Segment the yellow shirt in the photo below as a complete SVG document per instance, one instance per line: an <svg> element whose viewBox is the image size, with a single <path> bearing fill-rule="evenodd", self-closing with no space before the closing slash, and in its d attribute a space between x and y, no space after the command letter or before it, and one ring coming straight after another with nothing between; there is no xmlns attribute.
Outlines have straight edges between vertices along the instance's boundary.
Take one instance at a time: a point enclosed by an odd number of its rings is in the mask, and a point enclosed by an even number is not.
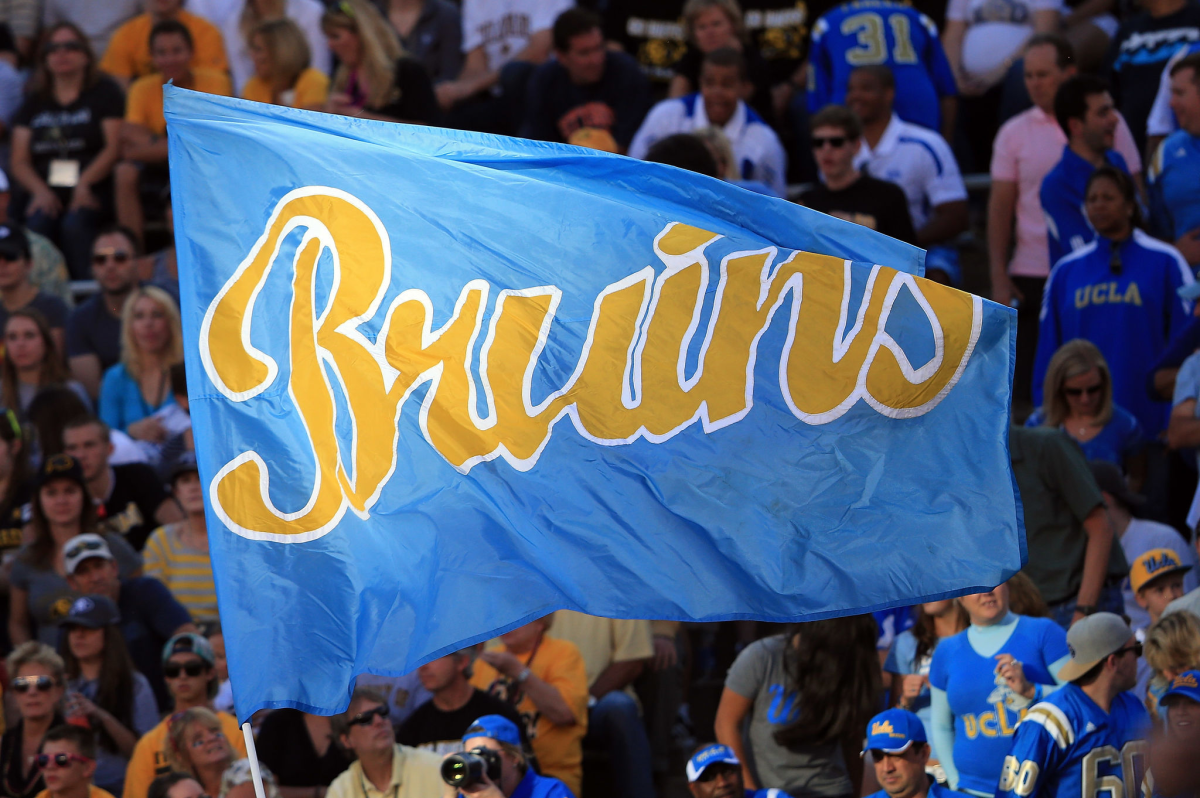
<svg viewBox="0 0 1200 798"><path fill-rule="evenodd" d="M128 21L116 30L99 65L100 69L117 77L133 79L155 72L150 53L149 37L155 21L150 14L143 14ZM191 67L227 72L228 66L223 39L217 27L202 17L181 10L177 18L189 31L193 40L193 52Z"/></svg>
<svg viewBox="0 0 1200 798"><path fill-rule="evenodd" d="M386 790L380 792L371 781L364 776L360 760L356 760L329 785L326 798L437 798L442 795L445 787L440 775L442 757L430 752L396 744L394 750L392 778Z"/></svg>
<svg viewBox="0 0 1200 798"><path fill-rule="evenodd" d="M525 723L526 732L544 774L560 779L577 795L581 794L582 768L582 741L587 729L588 684L584 661L577 647L568 641L544 637L531 660L526 661L532 673L558 690L577 718L573 726L558 726L542 716L528 695L519 692L515 706ZM509 692L517 687L481 659L474 664L473 686L513 702ZM501 644L491 649L502 651L506 648Z"/></svg>
<svg viewBox="0 0 1200 798"><path fill-rule="evenodd" d="M643 620L625 620L601 618L567 610L560 610L555 613L550 634L556 638L574 643L584 660L589 688L606 668L613 663L648 659L654 656L650 622Z"/></svg>
<svg viewBox="0 0 1200 798"><path fill-rule="evenodd" d="M122 798L146 798L150 784L158 776L170 772L171 769L163 753L169 716L138 740L131 756L127 769ZM246 757L246 748L243 734L235 718L227 713L217 712L224 734L235 752L237 759ZM104 796L89 796L89 798L104 798Z"/></svg>
<svg viewBox="0 0 1200 798"><path fill-rule="evenodd" d="M324 104L327 98L330 82L328 76L316 69L311 67L304 70L298 77L290 91L284 92L279 104L296 108L312 108ZM264 103L273 103L271 86L255 75L247 81L243 88L243 99Z"/></svg>
<svg viewBox="0 0 1200 798"><path fill-rule="evenodd" d="M158 136L165 135L166 125L163 110L163 78L161 74L155 73L138 79L131 85L127 97L125 120L142 125ZM193 85L186 87L194 90L217 95L232 96L232 89L229 77L223 73L198 69L193 72Z"/></svg>
<svg viewBox="0 0 1200 798"><path fill-rule="evenodd" d="M88 798L115 798L112 794L94 785L89 785ZM49 789L46 789L37 794L36 798L50 798L50 793Z"/></svg>

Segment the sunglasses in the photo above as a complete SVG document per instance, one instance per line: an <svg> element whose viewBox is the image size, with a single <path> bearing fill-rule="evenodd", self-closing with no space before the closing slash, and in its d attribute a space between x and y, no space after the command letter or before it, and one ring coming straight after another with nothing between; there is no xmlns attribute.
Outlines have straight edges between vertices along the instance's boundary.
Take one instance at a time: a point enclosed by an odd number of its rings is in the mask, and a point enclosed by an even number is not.
<svg viewBox="0 0 1200 798"><path fill-rule="evenodd" d="M83 541L64 551L64 555L65 559L74 559L84 552L93 551L97 551L108 547L102 541Z"/></svg>
<svg viewBox="0 0 1200 798"><path fill-rule="evenodd" d="M10 686L13 692L20 694L26 693L32 688L39 692L48 692L55 686L55 682L50 676L38 676L18 677L13 679Z"/></svg>
<svg viewBox="0 0 1200 798"><path fill-rule="evenodd" d="M1143 651L1143 645L1139 642L1129 646L1125 647L1113 652L1113 656L1121 656L1129 652L1133 652L1136 658L1142 657Z"/></svg>
<svg viewBox="0 0 1200 798"><path fill-rule="evenodd" d="M130 261L132 257L130 253L121 251L115 252L100 252L93 255L92 260L94 265L102 265L110 261L120 264L124 264Z"/></svg>
<svg viewBox="0 0 1200 798"><path fill-rule="evenodd" d="M52 764L58 768L66 768L73 762L87 763L93 760L78 754L70 754L61 752L53 755L42 753L37 758L37 762L40 767L44 769L48 768Z"/></svg>
<svg viewBox="0 0 1200 798"><path fill-rule="evenodd" d="M74 41L68 42L58 42L47 45L46 50L47 53L66 52L84 52L84 46L82 42Z"/></svg>
<svg viewBox="0 0 1200 798"><path fill-rule="evenodd" d="M1064 388L1063 392L1068 396L1077 398L1086 395L1090 396L1101 393L1103 389L1103 385L1095 385L1082 388Z"/></svg>
<svg viewBox="0 0 1200 798"><path fill-rule="evenodd" d="M182 672L189 677L196 677L200 676L206 672L208 668L205 664L198 662L189 662L185 664L173 663L167 663L162 670L166 678L178 678Z"/></svg>
<svg viewBox="0 0 1200 798"><path fill-rule="evenodd" d="M372 723L375 717L385 718L389 716L390 712L388 705L384 704L363 712L357 714L350 719L347 723L348 727L360 725L368 725Z"/></svg>
<svg viewBox="0 0 1200 798"><path fill-rule="evenodd" d="M812 137L812 148L817 151L827 145L831 146L834 148L841 148L846 145L849 139L845 136L833 136L829 137Z"/></svg>

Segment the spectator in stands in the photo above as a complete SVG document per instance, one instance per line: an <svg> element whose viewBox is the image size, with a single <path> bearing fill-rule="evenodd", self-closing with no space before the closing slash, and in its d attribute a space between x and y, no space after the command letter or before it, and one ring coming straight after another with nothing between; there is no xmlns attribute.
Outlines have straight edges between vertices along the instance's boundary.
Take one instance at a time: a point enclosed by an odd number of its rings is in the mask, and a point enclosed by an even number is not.
<svg viewBox="0 0 1200 798"><path fill-rule="evenodd" d="M242 95L246 100L319 110L328 99L329 79L325 73L311 66L309 47L299 27L289 19L276 19L261 23L249 34L253 73L244 84Z"/></svg>
<svg viewBox="0 0 1200 798"><path fill-rule="evenodd" d="M572 0L513 0L500 4L479 0L465 0L462 5L464 63L458 77L440 82L436 88L437 101L450 127L496 133L510 133L517 130L524 116L525 90L533 71L550 57L552 45L551 27L558 15L573 5Z"/></svg>
<svg viewBox="0 0 1200 798"><path fill-rule="evenodd" d="M442 657L420 666L417 671L421 683L433 696L418 707L398 726L395 741L407 746L423 748L441 755L461 750L460 741L473 720L486 715L500 715L523 727L523 721L512 705L472 685L470 679L473 673L474 648L468 648ZM527 740L522 747L528 749Z"/></svg>
<svg viewBox="0 0 1200 798"><path fill-rule="evenodd" d="M256 737L256 748L259 759L275 776L282 798L322 798L332 781L349 767L351 760L333 737L331 719L327 716L315 715L285 708L270 711L263 720Z"/></svg>
<svg viewBox="0 0 1200 798"><path fill-rule="evenodd" d="M147 798L204 798L205 794L201 784L188 774L171 772L155 778L148 790Z"/></svg>
<svg viewBox="0 0 1200 798"><path fill-rule="evenodd" d="M1010 612L1008 585L1001 585L991 591L965 596L960 599L972 622L966 632L944 640L935 651L930 671L931 711L935 743L952 790L986 794L994 790L1014 732L1023 715L1022 710L1038 702L1057 685L1055 674L1070 658L1064 630L1051 619L1022 617Z"/></svg>
<svg viewBox="0 0 1200 798"><path fill-rule="evenodd" d="M853 754L861 749L862 727L877 709L880 698L879 662L875 648L878 627L869 615L790 625L787 632L754 641L740 653L728 673L713 727L719 742L731 749L742 763L745 789L775 788L793 795L845 796L860 794L856 782L862 760ZM746 756L741 723L749 716L748 740L753 759Z"/></svg>
<svg viewBox="0 0 1200 798"><path fill-rule="evenodd" d="M333 77L332 90L324 109L337 114L395 121L430 123L436 119L438 111L431 81L423 66L402 50L394 34L375 9L364 0L346 0L329 8L322 17L322 27L331 49L340 63Z"/></svg>
<svg viewBox="0 0 1200 798"><path fill-rule="evenodd" d="M915 234L908 208L907 198L900 187L859 171L854 166L854 160L861 146L862 132L861 122L853 112L841 106L829 106L812 117L812 144L822 181L802 195L799 202L808 207L861 225L909 243L915 243Z"/></svg>
<svg viewBox="0 0 1200 798"><path fill-rule="evenodd" d="M939 39L936 25L929 17L909 5L891 0L877 0L868 10L851 2L843 3L821 17L813 27L809 62L812 78L807 100L808 113L814 114L829 104L846 104L862 115L846 98L851 74L863 64L860 54L863 34L869 37L876 24L881 35L886 21L897 40L892 47L885 46L873 63L893 74L892 87L898 82L905 88L901 93L893 93L895 115L902 121L941 133L948 141L954 137L957 104L955 79ZM901 30L908 40L895 36Z"/></svg>
<svg viewBox="0 0 1200 798"><path fill-rule="evenodd" d="M727 746L715 743L700 746L688 760L685 771L688 779L688 787L693 798L723 798L730 795L739 798L791 798L777 789L753 791L745 788L742 763L735 752Z"/></svg>
<svg viewBox="0 0 1200 798"><path fill-rule="evenodd" d="M329 76L332 66L331 53L321 27L321 19L326 6L318 0L234 0L232 13L219 25L229 57L229 66L234 90L244 97L246 84L257 71L254 41L255 31L270 22L291 21L295 26L299 39L304 42L309 57L305 66L310 66L323 76Z"/></svg>
<svg viewBox="0 0 1200 798"><path fill-rule="evenodd" d="M530 763L521 745L522 741L517 725L502 715L485 715L472 722L462 738L462 749L472 751L483 748L496 752L501 760L501 774L498 782L493 782L488 774L484 775L485 795L488 790L497 791L505 798L515 796L536 796L548 798L574 798L574 794L558 779L540 775ZM473 789L465 794L476 796L480 791Z"/></svg>
<svg viewBox="0 0 1200 798"><path fill-rule="evenodd" d="M1164 736L1155 741L1150 753L1151 769L1146 774L1145 783L1153 786L1153 792L1159 795L1178 795L1195 794L1200 788L1200 784L1195 765L1195 753L1200 742L1200 670L1193 669L1176 677L1163 697L1167 712Z"/></svg>
<svg viewBox="0 0 1200 798"><path fill-rule="evenodd" d="M243 754L239 755L231 745L222 718L206 707L196 706L173 714L168 720L167 738L163 742L163 754L172 771L187 773L195 777L209 795L225 796L233 787L250 782L250 764ZM272 772L260 765L261 778L268 798L280 798Z"/></svg>
<svg viewBox="0 0 1200 798"><path fill-rule="evenodd" d="M169 383L169 368L182 360L182 336L179 314L171 298L160 289L150 286L134 289L125 303L122 316L121 349L121 362L106 371L102 382L99 405L101 418L113 429L118 429L138 440L160 445L167 433L153 414L173 401Z"/></svg>
<svg viewBox="0 0 1200 798"><path fill-rule="evenodd" d="M172 469L170 483L175 498L186 514L183 520L160 527L151 534L143 552L146 574L159 579L188 610L194 620L199 623L216 620L218 616L215 589L212 574L204 509L203 491L194 454L182 456Z"/></svg>
<svg viewBox="0 0 1200 798"><path fill-rule="evenodd" d="M463 26L458 6L446 0L374 0L400 40L401 47L422 63L434 84L455 79L461 71L464 59L462 44Z"/></svg>
<svg viewBox="0 0 1200 798"><path fill-rule="evenodd" d="M84 404L91 403L86 390L80 383L70 379L51 330L42 314L30 306L10 314L3 328L4 355L0 371L0 394L6 407L17 410L22 417L37 393L46 388L62 386L74 390Z"/></svg>
<svg viewBox="0 0 1200 798"><path fill-rule="evenodd" d="M786 192L786 155L775 133L740 97L740 87L746 76L745 60L739 52L729 47L710 52L705 56L700 78L700 92L680 98L665 100L651 110L630 145L629 156L643 159L651 146L659 140L675 133L690 132L712 125L720 127L730 139L740 177L765 183L781 198Z"/></svg>
<svg viewBox="0 0 1200 798"><path fill-rule="evenodd" d="M58 643L58 625L69 610L72 592L62 572L66 542L80 534L94 531L95 513L79 464L68 455L60 454L47 458L41 465L31 506L32 540L21 549L13 563L10 579L10 602L9 635L15 645L35 637L48 644ZM135 552L120 538L110 534L103 536L115 557L122 577L139 576L141 567Z"/></svg>
<svg viewBox="0 0 1200 798"><path fill-rule="evenodd" d="M1059 29L1063 7L1061 0L1020 0L993 7L985 0L951 0L948 6L942 42L959 90L959 108L971 157L970 164L974 170L982 170L990 163L993 139L1002 120L1000 113L1002 105L1013 104L1014 75L1010 78L1010 71L1022 56L1025 43L1035 34L1055 32Z"/></svg>
<svg viewBox="0 0 1200 798"><path fill-rule="evenodd" d="M661 163L723 180L723 173L711 149L698 135L685 133L670 135L658 141L649 148L644 159L649 162Z"/></svg>
<svg viewBox="0 0 1200 798"><path fill-rule="evenodd" d="M965 630L970 622L968 614L956 598L919 604L916 622L912 628L899 633L890 649L883 669L885 673L893 674L890 705L915 713L925 727L927 738L931 745L930 758L940 760L932 746L932 732L929 681L929 675L933 654L941 641Z"/></svg>
<svg viewBox="0 0 1200 798"><path fill-rule="evenodd" d="M925 771L931 760L931 750L925 727L917 716L905 709L889 709L873 718L867 726L866 750L870 753L877 781L883 789L868 798L937 798L953 794Z"/></svg>
<svg viewBox="0 0 1200 798"><path fill-rule="evenodd" d="M1156 439L1166 426L1170 406L1149 397L1144 389L1152 366L1167 346L1168 339L1188 323L1191 307L1176 294L1180 287L1194 282L1190 269L1178 251L1136 229L1139 211L1133 181L1125 172L1110 166L1097 169L1086 182L1087 230L1095 230L1096 239L1058 262L1046 286L1034 375L1035 402L1042 403L1041 389L1052 353L1068 339L1085 338L1094 342L1109 364L1116 403L1135 415L1147 436ZM1148 449L1151 460L1158 456L1160 447L1152 443Z"/></svg>
<svg viewBox="0 0 1200 798"><path fill-rule="evenodd" d="M742 10L736 0L689 0L683 7L683 25L687 42L685 51L673 66L674 74L670 82L668 96L673 98L687 96L699 88L704 57L718 49L731 48L742 54L746 67L739 89L739 96L761 116L770 122L776 119L771 94L771 74L759 51L747 38Z"/></svg>
<svg viewBox="0 0 1200 798"><path fill-rule="evenodd" d="M333 717L333 738L356 759L332 782L325 798L420 798L441 794L444 788L440 775L441 756L394 743L393 730L387 719L388 709L383 695L368 688L355 688L346 712Z"/></svg>
<svg viewBox="0 0 1200 798"><path fill-rule="evenodd" d="M1194 266L1200 264L1200 52L1177 62L1170 70L1171 107L1181 128L1163 141L1151 160L1150 179L1151 214L1157 232L1174 243L1188 263Z"/></svg>
<svg viewBox="0 0 1200 798"><path fill-rule="evenodd" d="M553 616L547 616L499 636L500 644L483 652L475 665L471 683L512 705L521 716L526 732L543 773L560 779L577 795L580 791L582 776L582 740L586 732L588 691L584 661L575 645L546 635L553 622Z"/></svg>
<svg viewBox="0 0 1200 798"><path fill-rule="evenodd" d="M182 633L171 638L161 652L162 666L173 701L173 713L138 740L127 769L123 798L141 798L147 795L149 786L156 777L172 771L172 767L165 754L170 719L195 708L211 709L210 703L217 690L216 676L213 667L214 655L206 639L195 633ZM224 736L233 749L235 757L246 757L244 738L236 719L231 715L217 711L216 716Z"/></svg>
<svg viewBox="0 0 1200 798"><path fill-rule="evenodd" d="M1200 41L1193 41L1177 49L1174 54L1166 64L1160 77L1156 95L1147 122L1147 161L1152 163L1154 154L1163 140L1179 129L1179 123L1176 115L1171 106L1171 69L1182 59L1200 52Z"/></svg>
<svg viewBox="0 0 1200 798"><path fill-rule="evenodd" d="M189 52L185 66L190 70L202 70L224 73L229 69L224 42L220 32L212 23L183 9L184 0L145 0L146 12L126 22L114 34L100 63L100 68L113 77L125 88L130 88L133 81L163 69L153 55L154 28L165 21L177 23L188 31Z"/></svg>
<svg viewBox="0 0 1200 798"><path fill-rule="evenodd" d="M62 353L65 340L65 328L68 311L66 306L60 298L42 291L30 281L31 266L29 241L20 227L11 225L0 225L0 330L6 326L9 315L19 310L30 309L38 311L46 322L58 352Z"/></svg>
<svg viewBox="0 0 1200 798"><path fill-rule="evenodd" d="M62 655L65 665L68 692L66 703L69 717L86 717L97 736L96 772L92 778L98 787L114 794L122 793L126 767L138 737L152 729L158 721L158 710L154 694L146 678L135 670L119 626L121 619L117 606L111 599L101 595L84 595L75 600L62 623L65 633Z"/></svg>
<svg viewBox="0 0 1200 798"><path fill-rule="evenodd" d="M178 305L179 294L177 252L174 239L174 227L173 208L169 182L160 193L159 197L169 238L164 248L154 253L149 253L138 261L138 274L143 281L162 289L172 296Z"/></svg>
<svg viewBox="0 0 1200 798"><path fill-rule="evenodd" d="M66 350L71 373L85 387L93 398L98 397L103 372L120 360L121 314L126 300L137 286L137 242L133 233L117 225L100 230L92 244L92 275L100 289L72 311L67 323Z"/></svg>
<svg viewBox="0 0 1200 798"><path fill-rule="evenodd" d="M1063 432L1048 428L1014 428L1010 429L1010 452L1015 476L1023 503L1029 556L1025 571L1049 606L1053 618L1064 627L1100 609L1121 611L1123 603L1120 586L1129 570L1104 507L1104 499L1077 444Z"/></svg>
<svg viewBox="0 0 1200 798"><path fill-rule="evenodd" d="M66 388L45 388L36 395L26 412L27 420L26 424L30 431L29 436L34 445L31 451L31 462L38 467L47 459L63 451L62 440L62 430L66 423L89 414L88 408L74 391Z"/></svg>
<svg viewBox="0 0 1200 798"><path fill-rule="evenodd" d="M40 794L40 798L113 798L112 794L92 783L97 766L96 757L96 739L93 731L71 724L66 724L47 731L37 762L42 771L47 789Z"/></svg>
<svg viewBox="0 0 1200 798"><path fill-rule="evenodd" d="M110 39L121 25L141 12L143 0L110 0L99 4L91 0L44 0L43 5L42 23L44 30L65 23L75 24L84 32L94 53L103 53L107 49Z"/></svg>
<svg viewBox="0 0 1200 798"><path fill-rule="evenodd" d="M880 65L859 67L850 74L846 96L846 106L859 117L863 128L862 142L854 164L874 177L900 186L906 195L917 244L926 250L926 276L953 285L961 285L961 268L953 242L968 226L967 191L948 143L936 131L901 120L895 111L896 85L891 68Z"/></svg>
<svg viewBox="0 0 1200 798"><path fill-rule="evenodd" d="M583 8L572 8L563 12L554 23L553 38L556 58L547 61L534 72L529 86L522 137L578 144L587 136L602 136L608 151L625 152L644 118L651 102L649 82L633 58L621 52L606 48L599 16Z"/></svg>
<svg viewBox="0 0 1200 798"><path fill-rule="evenodd" d="M162 712L170 709L170 699L162 673L161 653L165 644L172 636L196 630L187 611L157 579L145 576L121 579L115 557L104 538L94 534L84 534L71 539L64 547L64 561L68 584L76 593L104 597L118 607L120 628L133 666L146 680Z"/></svg>
<svg viewBox="0 0 1200 798"><path fill-rule="evenodd" d="M37 766L37 757L47 732L66 723L59 709L65 692L65 668L62 660L51 647L36 641L29 641L17 646L5 661L10 680L6 691L14 695L17 714L16 723L8 727L0 741L0 787L7 798L33 798L45 789L42 770Z"/></svg>
<svg viewBox="0 0 1200 798"><path fill-rule="evenodd" d="M1044 403L1025 420L1028 427L1043 426L1060 428L1080 444L1086 458L1092 461L1104 461L1114 465L1127 475L1133 488L1140 489L1145 477L1145 436L1137 419L1113 400L1113 380L1103 355L1093 343L1081 338L1066 341L1052 356L1048 365L1042 394Z"/></svg>
<svg viewBox="0 0 1200 798"><path fill-rule="evenodd" d="M1097 78L1087 75L1076 75L1065 81L1056 92L1054 105L1056 118L1068 141L1062 152L1062 158L1043 180L1039 194L1041 205L1047 221L1050 262L1055 265L1064 256L1082 247L1091 241L1095 233L1082 212L1085 188L1092 173L1100 167L1111 165L1127 173L1131 172L1122 155L1113 149L1118 121L1106 84Z"/></svg>
<svg viewBox="0 0 1200 798"><path fill-rule="evenodd" d="M1160 702L1171 681L1186 671L1200 666L1200 619L1189 612L1166 613L1161 619L1146 630L1144 637L1144 656L1153 673L1147 688L1145 702L1149 712L1161 720L1166 720L1166 709Z"/></svg>
<svg viewBox="0 0 1200 798"><path fill-rule="evenodd" d="M22 544L22 530L26 524L25 509L32 495L29 451L30 443L15 413L5 408L0 414L0 558L10 558ZM7 613L7 596L4 592L0 601L0 609Z"/></svg>
<svg viewBox="0 0 1200 798"><path fill-rule="evenodd" d="M141 240L143 234L144 218L140 192L143 185L161 186L167 182L166 162L167 154L166 124L163 109L163 85L170 81L176 86L223 96L232 95L230 81L224 71L193 65L194 41L192 33L185 24L174 18L155 23L149 34L149 50L153 71L138 78L130 87L121 134L121 163L115 168L115 200L117 220ZM178 0L154 0L176 4Z"/></svg>
<svg viewBox="0 0 1200 798"><path fill-rule="evenodd" d="M57 244L63 252L73 279L86 279L92 239L111 209L112 171L120 150L120 117L125 107L119 86L98 72L93 53L82 30L66 21L53 26L43 37L28 97L14 119L11 173L24 190L20 216L34 230Z"/></svg>
<svg viewBox="0 0 1200 798"><path fill-rule="evenodd" d="M654 653L649 622L637 620L619 620L596 617L568 610L555 612L553 636L574 643L583 658L589 688L588 731L583 743L585 748L598 748L607 752L612 766L616 792L624 796L653 796L654 792L650 746L632 685Z"/></svg>
<svg viewBox="0 0 1200 798"><path fill-rule="evenodd" d="M1113 39L1106 61L1107 72L1117 106L1130 125L1140 152L1146 152L1146 130L1148 117L1164 67L1177 50L1200 38L1200 5L1193 0L1138 0L1142 11L1125 18Z"/></svg>
<svg viewBox="0 0 1200 798"><path fill-rule="evenodd" d="M1169 604L1184 595L1184 575L1193 569L1192 564L1185 564L1171 548L1150 549L1131 561L1130 577L1132 589L1138 605L1149 615L1151 624L1156 623Z"/></svg>
<svg viewBox="0 0 1200 798"><path fill-rule="evenodd" d="M42 291L62 299L69 307L75 304L70 284L70 277L63 254L47 237L26 228L24 231L29 241L32 265L30 281ZM7 175L0 169L0 225L9 225L9 209L11 197ZM21 100L25 98L23 90Z"/></svg>

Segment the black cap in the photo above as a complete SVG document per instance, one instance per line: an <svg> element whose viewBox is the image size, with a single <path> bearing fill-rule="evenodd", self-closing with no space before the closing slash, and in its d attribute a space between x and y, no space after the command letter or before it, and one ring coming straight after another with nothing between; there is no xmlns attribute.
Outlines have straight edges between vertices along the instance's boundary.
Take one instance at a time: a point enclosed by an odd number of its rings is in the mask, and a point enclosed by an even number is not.
<svg viewBox="0 0 1200 798"><path fill-rule="evenodd" d="M0 229L0 256L6 256L9 260L17 257L28 258L30 254L30 246L27 236L22 228L13 224L1 224Z"/></svg>
<svg viewBox="0 0 1200 798"><path fill-rule="evenodd" d="M175 481L182 475L186 473L198 473L199 470L194 452L185 451L179 455L177 459L173 462L170 471L169 480L169 484L174 485Z"/></svg>
<svg viewBox="0 0 1200 798"><path fill-rule="evenodd" d="M1091 460L1089 464L1093 475L1100 489L1116 498L1128 507L1135 507L1144 504L1146 499L1143 495L1132 492L1128 487L1123 476L1117 466L1107 461Z"/></svg>
<svg viewBox="0 0 1200 798"><path fill-rule="evenodd" d="M66 453L53 455L44 460L36 475L36 487L40 489L49 482L58 479L68 479L80 485L86 492L87 488L82 469L77 460Z"/></svg>
<svg viewBox="0 0 1200 798"><path fill-rule="evenodd" d="M60 623L63 627L79 626L91 629L101 628L105 626L118 624L120 620L120 613L115 603L107 597L100 595L86 595L76 599L67 614Z"/></svg>

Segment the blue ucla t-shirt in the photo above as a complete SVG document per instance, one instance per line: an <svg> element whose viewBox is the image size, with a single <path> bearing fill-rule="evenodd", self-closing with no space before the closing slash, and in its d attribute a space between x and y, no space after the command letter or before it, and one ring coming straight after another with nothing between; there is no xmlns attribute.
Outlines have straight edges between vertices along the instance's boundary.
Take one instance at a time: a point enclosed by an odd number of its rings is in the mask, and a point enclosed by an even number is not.
<svg viewBox="0 0 1200 798"><path fill-rule="evenodd" d="M954 720L953 763L959 774L957 789L974 791L989 795L994 793L1002 766L1011 746L1013 736L1026 711L1012 708L1019 700L995 672L998 654L1008 654L1022 663L1026 679L1033 684L1052 685L1056 683L1050 670L1052 664L1069 655L1065 631L1051 620L1013 615L1015 627L1006 641L994 654L986 657L979 654L971 644L968 630L941 641L935 651L930 670L930 685L945 692Z"/></svg>
<svg viewBox="0 0 1200 798"><path fill-rule="evenodd" d="M1121 406L1114 404L1112 415L1108 423L1095 437L1085 442L1077 441L1088 460L1099 460L1109 462L1124 470L1127 458L1138 454L1148 442L1137 419ZM1045 417L1043 409L1039 407L1026 420L1025 427L1037 427L1044 425Z"/></svg>

